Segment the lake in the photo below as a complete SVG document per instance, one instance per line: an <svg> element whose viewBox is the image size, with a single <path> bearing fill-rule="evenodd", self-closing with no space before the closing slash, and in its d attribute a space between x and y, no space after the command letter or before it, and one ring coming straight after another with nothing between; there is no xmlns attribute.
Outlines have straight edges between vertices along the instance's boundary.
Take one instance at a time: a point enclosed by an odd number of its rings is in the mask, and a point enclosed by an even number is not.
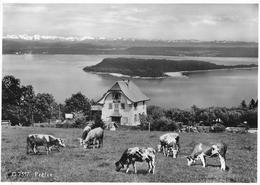
<svg viewBox="0 0 260 185"><path fill-rule="evenodd" d="M201 60L219 64L231 65L244 64L258 64L257 58L238 58L216 57L184 57L162 56L147 56L91 55L3 55L3 61L2 65L3 71L3 75L13 75L21 80L21 85L32 85L36 93L51 93L58 103L64 103L65 99L70 97L74 93L81 92L88 98L96 100L100 98L116 81L122 78L109 75L102 75L84 72L82 69L86 66L94 65L100 62L103 58L122 57L148 58L182 60L186 59ZM149 105L158 105L166 108L173 107L184 109L189 108L193 105L200 107L217 106L223 106L230 107L239 105L242 100L249 102L252 98L257 99L258 71L256 67L251 69L242 69L222 70L187 73L187 77L179 76L160 79L143 79L131 78L150 99Z"/></svg>

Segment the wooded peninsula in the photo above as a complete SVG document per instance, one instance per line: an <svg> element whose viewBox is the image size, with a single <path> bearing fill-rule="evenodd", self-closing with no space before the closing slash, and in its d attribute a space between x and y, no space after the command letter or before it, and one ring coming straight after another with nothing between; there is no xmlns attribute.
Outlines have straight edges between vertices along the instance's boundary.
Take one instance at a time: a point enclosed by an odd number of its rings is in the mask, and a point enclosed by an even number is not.
<svg viewBox="0 0 260 185"><path fill-rule="evenodd" d="M193 60L177 60L155 59L148 59L126 58L105 58L99 63L93 66L88 66L83 69L84 71L89 72L115 73L131 76L148 77L161 77L168 76L164 73L171 72L189 71L208 70L224 69L243 68L248 68L257 67L257 64L241 65L219 65L212 63L203 61Z"/></svg>

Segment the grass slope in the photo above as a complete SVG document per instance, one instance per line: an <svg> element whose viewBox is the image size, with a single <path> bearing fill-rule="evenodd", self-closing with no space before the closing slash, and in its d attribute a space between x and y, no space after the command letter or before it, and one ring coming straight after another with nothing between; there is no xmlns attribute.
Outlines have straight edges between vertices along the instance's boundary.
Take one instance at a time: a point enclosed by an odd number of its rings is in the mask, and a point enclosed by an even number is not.
<svg viewBox="0 0 260 185"><path fill-rule="evenodd" d="M105 58L99 63L93 66L83 68L83 70L87 72L90 71L95 72L116 73L120 73L126 75L132 76L151 77L160 77L165 76L164 72L192 71L201 70L223 69L236 68L252 67L256 67L258 65L241 65L231 66L219 65L212 63L203 61L191 60L176 60L154 59L147 59L125 58Z"/></svg>
<svg viewBox="0 0 260 185"><path fill-rule="evenodd" d="M130 131L119 131L113 132L105 130L104 147L100 149L85 150L79 146L77 139L81 134L82 130L78 129L36 128L26 128L12 127L6 128L2 127L2 153L1 158L2 166L1 173L2 181L41 181L86 182L256 182L257 180L257 134L239 134L221 133L217 134L209 133L180 133L181 152L177 159L169 158L164 157L161 153L156 153L156 165L155 174L146 174L147 167L147 163L137 163L137 174L133 174L133 170L131 166L129 174L125 174L124 171L116 172L114 164L121 156L121 155L126 148L136 146L150 146L155 147L158 143L158 137L164 132ZM228 144L227 161L228 171L223 172L219 170L220 165L219 160L213 158L207 160L208 165L205 169L200 164L190 167L187 166L185 156L191 153L192 148L196 142L211 142L217 140L222 140ZM31 133L40 133L51 134L65 139L67 146L60 152L53 151L48 157L42 148L41 147L42 155L26 155L26 136ZM12 177L10 172L20 172L18 171L28 172L27 175L18 177L16 176ZM45 176L36 175L41 173L45 174Z"/></svg>

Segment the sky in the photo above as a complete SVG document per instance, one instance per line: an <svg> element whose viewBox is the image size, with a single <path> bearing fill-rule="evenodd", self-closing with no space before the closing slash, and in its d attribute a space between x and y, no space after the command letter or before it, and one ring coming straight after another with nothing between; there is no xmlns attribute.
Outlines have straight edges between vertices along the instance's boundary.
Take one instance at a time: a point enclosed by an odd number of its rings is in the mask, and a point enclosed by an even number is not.
<svg viewBox="0 0 260 185"><path fill-rule="evenodd" d="M172 40L187 39L206 40L222 40L249 41L258 42L258 4L5 4L3 6L3 35L12 34L26 34L31 35L36 34L45 35L68 36L85 36L115 38L153 39Z"/></svg>

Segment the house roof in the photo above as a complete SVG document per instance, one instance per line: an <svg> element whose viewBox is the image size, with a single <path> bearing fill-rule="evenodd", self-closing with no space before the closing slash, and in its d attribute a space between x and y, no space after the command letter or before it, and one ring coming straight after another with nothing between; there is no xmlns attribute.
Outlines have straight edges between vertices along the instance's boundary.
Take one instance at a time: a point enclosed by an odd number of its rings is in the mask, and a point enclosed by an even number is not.
<svg viewBox="0 0 260 185"><path fill-rule="evenodd" d="M122 92L130 101L135 102L146 101L150 100L146 95L141 92L141 91L132 81L128 80L124 80L120 81L117 81L104 95L98 102L100 102L102 105L102 100L104 101L105 98L108 93L112 91L122 91Z"/></svg>

